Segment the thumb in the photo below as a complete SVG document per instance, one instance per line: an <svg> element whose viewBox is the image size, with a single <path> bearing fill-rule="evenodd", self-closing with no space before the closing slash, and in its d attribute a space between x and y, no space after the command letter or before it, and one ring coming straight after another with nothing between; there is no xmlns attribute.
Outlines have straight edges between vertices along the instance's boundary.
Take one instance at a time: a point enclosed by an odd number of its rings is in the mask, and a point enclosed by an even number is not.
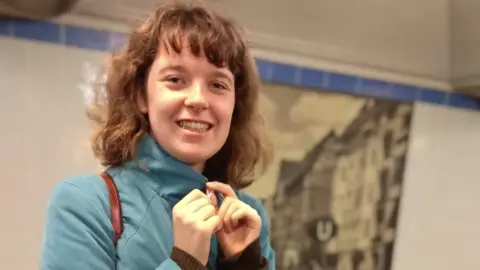
<svg viewBox="0 0 480 270"><path fill-rule="evenodd" d="M212 205L218 210L218 205L217 198L213 190L207 189L207 191L206 193L209 198ZM223 229L223 223L220 219L220 221L216 227L215 232L217 232Z"/></svg>
<svg viewBox="0 0 480 270"><path fill-rule="evenodd" d="M209 197L211 203L218 211L218 203L217 198L214 191L210 189L207 188L207 193L206 191L207 197Z"/></svg>

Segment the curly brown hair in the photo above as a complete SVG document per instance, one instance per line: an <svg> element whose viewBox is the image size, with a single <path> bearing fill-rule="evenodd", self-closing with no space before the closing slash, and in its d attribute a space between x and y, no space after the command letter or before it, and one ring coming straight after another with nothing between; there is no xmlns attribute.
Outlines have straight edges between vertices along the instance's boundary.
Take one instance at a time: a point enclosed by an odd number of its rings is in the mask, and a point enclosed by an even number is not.
<svg viewBox="0 0 480 270"><path fill-rule="evenodd" d="M131 34L125 46L112 56L106 71L106 83L96 91L94 101L88 112L89 117L97 124L98 128L94 133L92 147L95 155L104 166L121 166L126 162L134 159L137 143L143 134L150 132L149 118L139 110L137 102L139 95L146 96L146 82L149 70L157 54L159 47L167 45L179 54L182 48L180 36L185 37L193 54L197 56L203 52L209 62L218 67L228 66L235 78L235 103L229 135L225 144L215 155L206 162L203 174L209 179L224 181L239 189L249 186L253 181L257 169L265 170L271 159L272 149L266 135L264 121L258 107L261 82L243 29L232 20L200 3L188 3L176 1L166 4L160 7L136 30Z"/></svg>

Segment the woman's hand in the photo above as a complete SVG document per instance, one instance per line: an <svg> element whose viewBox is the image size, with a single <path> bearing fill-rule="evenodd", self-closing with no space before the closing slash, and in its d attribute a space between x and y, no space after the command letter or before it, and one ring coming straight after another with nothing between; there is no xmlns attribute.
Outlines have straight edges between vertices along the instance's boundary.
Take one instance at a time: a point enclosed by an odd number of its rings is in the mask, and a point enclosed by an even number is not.
<svg viewBox="0 0 480 270"><path fill-rule="evenodd" d="M208 189L219 192L225 197L217 213L217 214L223 223L222 229L217 231L216 235L223 254L227 260L234 260L240 256L244 250L260 236L261 227L262 221L256 210L247 204L239 200L232 188L228 185L218 182L208 182L207 187ZM216 204L216 199L213 195L213 203Z"/></svg>
<svg viewBox="0 0 480 270"><path fill-rule="evenodd" d="M221 221L218 215L216 215L217 210L212 204L209 198L199 190L197 189L192 191L176 204L173 208L172 214L173 224L174 246L189 254L206 266L210 251L210 242L214 231L221 228Z"/></svg>

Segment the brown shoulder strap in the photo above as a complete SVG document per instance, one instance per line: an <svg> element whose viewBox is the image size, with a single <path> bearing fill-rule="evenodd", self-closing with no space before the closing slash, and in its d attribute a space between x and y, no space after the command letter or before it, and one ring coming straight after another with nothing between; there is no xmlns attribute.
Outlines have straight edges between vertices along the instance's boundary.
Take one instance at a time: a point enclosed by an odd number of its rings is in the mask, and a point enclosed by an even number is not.
<svg viewBox="0 0 480 270"><path fill-rule="evenodd" d="M107 172L102 172L100 175L105 182L109 193L110 208L111 214L111 221L114 232L114 244L116 247L117 242L121 235L123 231L123 223L122 214L119 195L115 184L111 176Z"/></svg>

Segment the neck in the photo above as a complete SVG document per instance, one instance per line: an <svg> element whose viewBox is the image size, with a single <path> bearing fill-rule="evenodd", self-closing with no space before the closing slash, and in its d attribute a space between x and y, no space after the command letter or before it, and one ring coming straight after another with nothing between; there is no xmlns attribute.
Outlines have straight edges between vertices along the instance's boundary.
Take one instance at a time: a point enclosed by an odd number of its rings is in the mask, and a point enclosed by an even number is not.
<svg viewBox="0 0 480 270"><path fill-rule="evenodd" d="M204 169L204 163L200 163L196 164L192 164L190 165L193 169L199 173L202 173Z"/></svg>

